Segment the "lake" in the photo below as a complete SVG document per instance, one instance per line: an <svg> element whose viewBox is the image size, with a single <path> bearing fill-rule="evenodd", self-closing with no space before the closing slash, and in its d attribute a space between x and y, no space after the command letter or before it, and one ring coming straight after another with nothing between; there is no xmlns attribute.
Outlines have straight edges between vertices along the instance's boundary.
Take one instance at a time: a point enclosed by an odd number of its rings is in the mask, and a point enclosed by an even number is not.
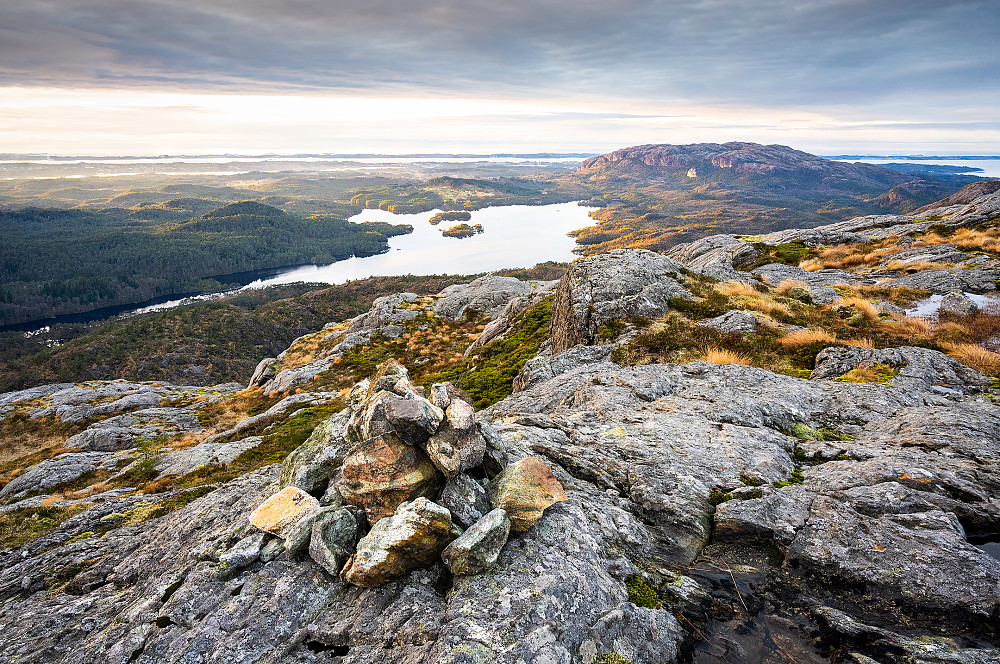
<svg viewBox="0 0 1000 664"><path fill-rule="evenodd" d="M440 210L415 214L395 215L386 211L369 209L349 219L354 222L379 221L397 224L410 224L415 228L412 234L389 238L389 252L370 257L350 259L322 266L311 265L296 268L275 276L251 282L247 287L256 288L301 281L336 284L372 276L454 274L471 274L515 267L530 267L540 262L573 260L574 239L568 236L567 232L593 225L588 213L592 208L583 207L574 202L539 206L522 205L487 208L471 212L472 220L463 223L483 225L484 233L467 238L442 237L441 230L459 222L445 222L433 227L428 219Z"/></svg>
<svg viewBox="0 0 1000 664"><path fill-rule="evenodd" d="M846 159L832 159L836 161L841 161L850 163L859 162L881 165L893 163L937 165L978 168L982 171L968 172L958 172L964 175L972 175L990 178L1000 178L1000 159L959 159L955 160L941 159L925 159L898 157L894 158L884 158L854 157Z"/></svg>

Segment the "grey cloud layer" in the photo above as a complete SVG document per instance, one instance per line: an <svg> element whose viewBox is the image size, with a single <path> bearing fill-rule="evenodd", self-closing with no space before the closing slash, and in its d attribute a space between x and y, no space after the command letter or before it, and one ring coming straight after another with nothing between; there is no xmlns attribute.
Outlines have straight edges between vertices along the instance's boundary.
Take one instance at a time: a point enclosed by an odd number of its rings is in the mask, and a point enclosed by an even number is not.
<svg viewBox="0 0 1000 664"><path fill-rule="evenodd" d="M998 100L1000 3L993 0L664 0L283 0L40 0L0 6L0 83L39 85L173 85L202 89L365 89L546 95L577 92L718 103L827 104L913 98L915 103L947 106L949 97L988 107Z"/></svg>

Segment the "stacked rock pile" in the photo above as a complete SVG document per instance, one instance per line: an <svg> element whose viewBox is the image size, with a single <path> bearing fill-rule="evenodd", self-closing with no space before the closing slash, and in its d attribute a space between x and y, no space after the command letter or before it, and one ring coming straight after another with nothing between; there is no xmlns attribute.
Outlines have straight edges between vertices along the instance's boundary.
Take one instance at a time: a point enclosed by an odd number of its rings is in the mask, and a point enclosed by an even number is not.
<svg viewBox="0 0 1000 664"><path fill-rule="evenodd" d="M250 522L264 533L246 538L248 547L259 548L261 557L305 552L330 574L361 587L376 587L411 570L442 560L452 573L462 575L482 573L495 565L511 531L524 532L540 519L546 508L567 498L547 463L537 456L506 463L499 436L486 422L477 422L470 397L449 383L432 385L429 396L411 382L407 370L393 359L381 365L372 377L358 384L349 395L351 407L324 422L283 462L278 491L251 513ZM265 532L281 539L265 543Z"/></svg>

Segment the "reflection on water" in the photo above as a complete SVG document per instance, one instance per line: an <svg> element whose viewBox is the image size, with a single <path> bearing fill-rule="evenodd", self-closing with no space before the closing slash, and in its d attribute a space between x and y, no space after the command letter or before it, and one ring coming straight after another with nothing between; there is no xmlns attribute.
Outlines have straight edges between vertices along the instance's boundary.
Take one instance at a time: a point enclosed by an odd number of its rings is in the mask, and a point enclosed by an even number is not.
<svg viewBox="0 0 1000 664"><path fill-rule="evenodd" d="M484 233L467 238L449 238L441 236L441 230L449 225L445 222L436 227L429 224L429 218L440 210L408 215L396 215L380 210L366 210L350 219L355 222L376 221L411 224L415 229L412 234L389 238L390 252L370 257L355 258L322 266L303 266L270 278L253 282L247 287L255 288L301 281L335 284L371 276L453 274L470 274L514 267L530 267L540 262L573 260L574 240L566 233L593 224L588 215L589 209L573 203L538 206L509 206L488 208L472 212L471 223L483 224Z"/></svg>

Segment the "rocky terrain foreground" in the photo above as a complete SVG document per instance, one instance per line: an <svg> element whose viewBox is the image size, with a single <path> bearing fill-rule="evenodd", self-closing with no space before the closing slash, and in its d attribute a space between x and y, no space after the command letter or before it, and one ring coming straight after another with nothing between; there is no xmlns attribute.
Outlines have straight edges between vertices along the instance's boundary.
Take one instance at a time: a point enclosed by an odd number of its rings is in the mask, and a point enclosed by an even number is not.
<svg viewBox="0 0 1000 664"><path fill-rule="evenodd" d="M376 300L370 312L298 339L282 356L262 360L249 384L205 388L119 381L48 386L0 396L0 537L0 662L323 662L608 664L692 662L989 663L1000 661L1000 419L995 296L1000 278L996 243L1000 193L981 193L906 216L885 215L755 238L712 236L663 254L627 249L578 260L558 284L488 276L427 298L405 293ZM548 315L543 342L532 332ZM929 318L906 314L931 306Z"/></svg>

